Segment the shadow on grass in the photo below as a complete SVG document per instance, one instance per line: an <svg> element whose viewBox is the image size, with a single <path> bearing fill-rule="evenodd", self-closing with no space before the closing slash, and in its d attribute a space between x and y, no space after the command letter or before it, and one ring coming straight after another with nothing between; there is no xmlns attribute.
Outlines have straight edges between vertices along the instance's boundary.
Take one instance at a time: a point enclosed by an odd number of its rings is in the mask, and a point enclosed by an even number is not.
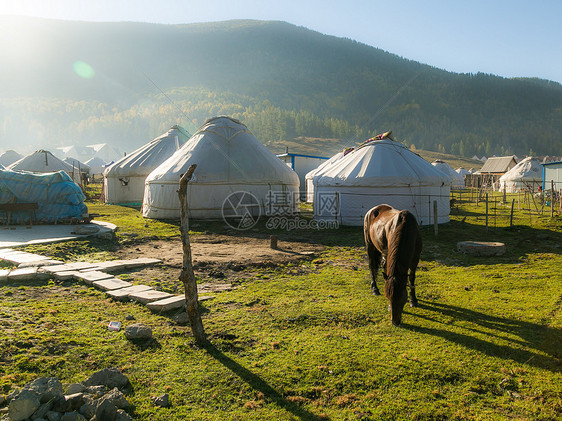
<svg viewBox="0 0 562 421"><path fill-rule="evenodd" d="M486 265L499 263L508 264L519 263L529 255L538 252L562 255L562 233L552 229L522 226L490 228L487 232L485 226L459 221L452 221L439 227L438 236L433 235L433 227L421 227L424 246L421 256L422 260L429 261L437 260L447 265L447 258L454 259L453 265L460 266ZM506 248L505 254L500 256L470 256L457 251L457 244L461 241L498 242L504 243Z"/></svg>
<svg viewBox="0 0 562 421"><path fill-rule="evenodd" d="M496 358L509 359L522 364L526 364L556 372L562 371L560 348L562 341L562 329L547 326L529 322L494 316L461 307L420 300L420 308L445 315L452 319L470 323L441 329L418 325L404 324L404 328L420 333L442 337L447 340ZM439 321L432 317L414 313L408 313L413 317L426 320L435 323ZM487 340L477 337L477 335L484 336L490 340ZM464 333L453 331L453 329L466 331Z"/></svg>
<svg viewBox="0 0 562 421"><path fill-rule="evenodd" d="M211 356L239 377L255 390L260 392L277 405L301 420L329 420L325 417L316 415L287 400L276 390L264 380L254 373L227 356L214 346L212 343L208 342L205 348L209 355Z"/></svg>

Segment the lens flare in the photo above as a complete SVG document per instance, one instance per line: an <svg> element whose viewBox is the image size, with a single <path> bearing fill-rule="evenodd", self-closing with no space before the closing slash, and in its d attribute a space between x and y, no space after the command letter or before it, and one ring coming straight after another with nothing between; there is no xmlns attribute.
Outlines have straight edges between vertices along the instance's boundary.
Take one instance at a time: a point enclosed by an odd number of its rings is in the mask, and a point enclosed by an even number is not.
<svg viewBox="0 0 562 421"><path fill-rule="evenodd" d="M77 61L73 63L73 68L76 74L81 77L85 79L90 79L94 77L95 73L94 69L87 63L81 61Z"/></svg>

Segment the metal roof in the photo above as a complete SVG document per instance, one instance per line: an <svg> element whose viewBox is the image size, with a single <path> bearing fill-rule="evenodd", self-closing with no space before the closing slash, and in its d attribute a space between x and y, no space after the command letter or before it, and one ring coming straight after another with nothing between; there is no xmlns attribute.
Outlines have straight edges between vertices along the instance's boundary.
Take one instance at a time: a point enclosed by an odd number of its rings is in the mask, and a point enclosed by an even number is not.
<svg viewBox="0 0 562 421"><path fill-rule="evenodd" d="M511 169L513 166L517 165L514 155L511 156L497 157L492 157L487 160L482 167L478 172L481 173L504 173Z"/></svg>

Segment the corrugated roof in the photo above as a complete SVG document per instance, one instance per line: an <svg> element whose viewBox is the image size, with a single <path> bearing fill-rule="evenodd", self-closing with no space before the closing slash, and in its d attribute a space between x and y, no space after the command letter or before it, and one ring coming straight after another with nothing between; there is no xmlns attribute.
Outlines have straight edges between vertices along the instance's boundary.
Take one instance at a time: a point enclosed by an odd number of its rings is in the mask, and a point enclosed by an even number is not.
<svg viewBox="0 0 562 421"><path fill-rule="evenodd" d="M492 157L487 160L479 171L479 173L505 173L510 169L517 164L513 155L512 156L496 157Z"/></svg>

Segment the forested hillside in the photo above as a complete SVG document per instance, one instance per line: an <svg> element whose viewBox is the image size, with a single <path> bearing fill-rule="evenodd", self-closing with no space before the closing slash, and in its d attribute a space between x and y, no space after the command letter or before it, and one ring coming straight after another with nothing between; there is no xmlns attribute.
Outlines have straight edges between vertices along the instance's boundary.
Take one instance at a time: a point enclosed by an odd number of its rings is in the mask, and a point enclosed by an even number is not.
<svg viewBox="0 0 562 421"><path fill-rule="evenodd" d="M295 153L301 144L305 151L329 154L344 146L353 145L377 133L391 129L397 138L418 148L469 156L515 153L560 154L562 143L562 86L554 82L532 79L507 79L485 74L461 75L443 71L349 40L324 35L282 22L238 21L189 25L163 25L132 23L90 23L2 17L0 40L0 149L28 143L58 145L73 143L117 142L124 151L137 147L165 131L173 124L180 124L192 131L210 117L224 113L240 119L264 142L280 149L287 143ZM333 139L328 142L312 142L311 138Z"/></svg>

